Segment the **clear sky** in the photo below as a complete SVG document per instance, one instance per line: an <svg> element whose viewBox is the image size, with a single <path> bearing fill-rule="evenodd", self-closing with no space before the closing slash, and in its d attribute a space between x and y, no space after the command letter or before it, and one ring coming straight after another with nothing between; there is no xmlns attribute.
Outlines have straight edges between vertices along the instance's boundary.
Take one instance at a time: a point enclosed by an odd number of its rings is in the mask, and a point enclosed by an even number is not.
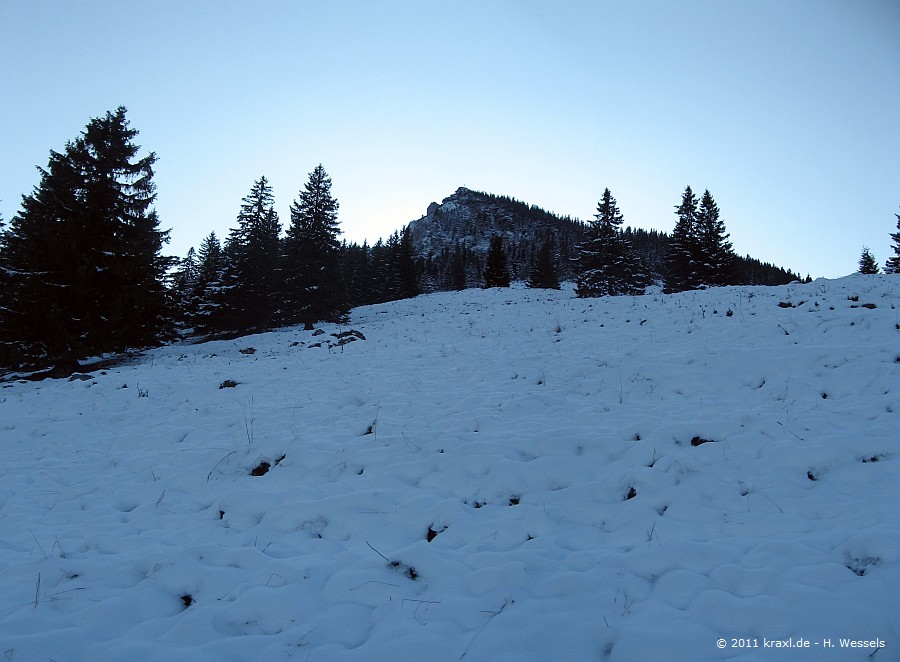
<svg viewBox="0 0 900 662"><path fill-rule="evenodd" d="M816 277L837 277L855 271L863 244L884 264L900 208L900 3L896 0L690 0L626 1L526 0L144 1L0 0L0 212L7 222L39 179L34 166L46 166L50 149L60 150L93 118L123 104L145 150L157 152L157 211L173 237L167 252L181 256L212 230L224 239L252 182L265 174L274 186L277 209L286 227L289 205L320 161L331 176L346 239L373 242L423 215L429 203L450 195L460 186L508 196L589 221L605 186L611 189L629 225L671 232L684 186L712 191L737 251Z"/></svg>

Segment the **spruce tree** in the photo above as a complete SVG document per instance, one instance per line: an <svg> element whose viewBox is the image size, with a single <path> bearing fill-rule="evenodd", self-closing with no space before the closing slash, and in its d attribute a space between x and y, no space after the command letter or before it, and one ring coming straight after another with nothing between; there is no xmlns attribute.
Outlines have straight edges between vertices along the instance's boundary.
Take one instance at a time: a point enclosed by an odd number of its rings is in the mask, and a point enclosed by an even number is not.
<svg viewBox="0 0 900 662"><path fill-rule="evenodd" d="M687 186L683 194L681 204L676 207L677 222L672 234L666 256L666 269L665 288L667 292L676 292L692 289L698 285L698 270L697 259L699 251L698 240L698 202L690 186Z"/></svg>
<svg viewBox="0 0 900 662"><path fill-rule="evenodd" d="M284 322L291 324L301 323L310 329L316 321L341 322L346 320L349 312L348 298L341 267L338 214L339 202L331 196L332 181L320 163L309 175L308 181L290 208L291 220L283 246L282 260L284 273L283 290Z"/></svg>
<svg viewBox="0 0 900 662"><path fill-rule="evenodd" d="M897 232L890 235L893 241L892 249L894 253L894 255L886 260L884 269L885 273L892 274L900 274L900 214L895 214L897 221Z"/></svg>
<svg viewBox="0 0 900 662"><path fill-rule="evenodd" d="M723 222L720 218L719 209L710 192L706 190L701 200L696 219L697 236L696 241L697 250L696 255L694 286L722 286L732 284L734 279L735 257Z"/></svg>
<svg viewBox="0 0 900 662"><path fill-rule="evenodd" d="M390 262L389 255L391 250L388 243L379 238L371 248L369 257L368 272L369 281L367 287L368 303L385 302L390 299Z"/></svg>
<svg viewBox="0 0 900 662"><path fill-rule="evenodd" d="M47 169L40 169L40 182L31 194L23 197L22 205L3 237L3 265L11 277L0 323L6 342L13 343L28 363L53 363L62 375L76 368L78 360L86 356L155 344L168 333L170 318L169 302L164 280L172 260L159 254L168 239L168 232L159 230L159 220L152 207L155 197L153 174L154 153L138 158L139 147L133 141L138 132L130 127L124 106L90 121L80 137L66 144L63 153L51 151Z"/></svg>
<svg viewBox="0 0 900 662"><path fill-rule="evenodd" d="M218 280L221 276L221 272L223 264L223 257L221 244L215 232L211 232L201 243L197 256L198 264L197 273L198 288Z"/></svg>
<svg viewBox="0 0 900 662"><path fill-rule="evenodd" d="M503 287L510 287L510 276L506 251L504 250L502 237L498 235L493 235L490 241L484 274L484 288Z"/></svg>
<svg viewBox="0 0 900 662"><path fill-rule="evenodd" d="M198 272L199 268L197 252L194 247L190 247L185 257L180 260L178 267L173 274L174 287L178 289L188 291L193 289L196 285L199 276Z"/></svg>
<svg viewBox="0 0 900 662"><path fill-rule="evenodd" d="M12 295L10 286L11 274L5 265L5 249L4 233L5 223L0 215L0 373L5 369L16 367L14 359L15 353L11 330L3 326L11 321L6 313L9 309L7 305Z"/></svg>
<svg viewBox="0 0 900 662"><path fill-rule="evenodd" d="M194 293L195 307L194 315L190 322L197 332L206 333L221 330L223 313L221 309L222 298L219 294L222 289L225 263L223 250L220 242L215 232L211 232L201 243L198 255L197 280Z"/></svg>
<svg viewBox="0 0 900 662"><path fill-rule="evenodd" d="M623 217L610 190L606 188L598 205L595 218L588 231L586 240L580 244L577 261L576 294L580 297L598 297L641 293L648 280L631 245L622 234L621 228Z"/></svg>
<svg viewBox="0 0 900 662"><path fill-rule="evenodd" d="M878 265L874 257L868 248L864 246L859 261L858 273L871 275L874 274L878 274L880 270Z"/></svg>
<svg viewBox="0 0 900 662"><path fill-rule="evenodd" d="M197 255L195 249L191 247L185 257L179 261L176 270L170 275L171 287L175 302L176 319L180 326L190 326L195 315L197 306L196 293L199 277Z"/></svg>
<svg viewBox="0 0 900 662"><path fill-rule="evenodd" d="M529 275L528 286L532 288L560 289L560 284L556 269L553 250L553 238L551 234L542 244L535 258Z"/></svg>
<svg viewBox="0 0 900 662"><path fill-rule="evenodd" d="M379 281L380 301L398 300L415 297L419 292L415 261L409 227L405 226L402 232L395 231L383 246L382 253L376 261L375 270Z"/></svg>
<svg viewBox="0 0 900 662"><path fill-rule="evenodd" d="M402 299L415 297L421 292L418 283L418 273L410 228L407 224L401 231L397 248L394 258L394 265L398 298Z"/></svg>
<svg viewBox="0 0 900 662"><path fill-rule="evenodd" d="M341 267L347 289L348 299L348 304L351 308L375 302L372 298L372 272L369 245L364 241L362 247L355 243L348 244L344 242L341 249Z"/></svg>
<svg viewBox="0 0 900 662"><path fill-rule="evenodd" d="M241 332L252 330L263 330L271 327L277 319L279 277L278 264L280 224L278 216L274 209L274 193L267 179L264 175L254 183L249 194L243 199L236 226L230 232L223 251L223 275L216 302L219 306L218 330Z"/></svg>

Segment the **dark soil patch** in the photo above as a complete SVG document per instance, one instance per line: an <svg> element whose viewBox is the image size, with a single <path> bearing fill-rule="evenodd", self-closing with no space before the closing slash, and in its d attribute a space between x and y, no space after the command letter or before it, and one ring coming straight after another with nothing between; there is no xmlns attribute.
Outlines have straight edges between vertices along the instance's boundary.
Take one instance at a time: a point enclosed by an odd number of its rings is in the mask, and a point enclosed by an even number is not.
<svg viewBox="0 0 900 662"><path fill-rule="evenodd" d="M255 467L251 470L250 475L253 476L262 476L266 474L271 469L271 464L267 461L263 460Z"/></svg>
<svg viewBox="0 0 900 662"><path fill-rule="evenodd" d="M437 535L446 530L447 527L441 527L437 529L434 528L434 523L428 529L426 537L427 542L432 542L437 536Z"/></svg>
<svg viewBox="0 0 900 662"><path fill-rule="evenodd" d="M250 475L253 476L264 476L273 466L277 466L285 459L286 455L282 454L272 462L266 459L262 460L251 470Z"/></svg>

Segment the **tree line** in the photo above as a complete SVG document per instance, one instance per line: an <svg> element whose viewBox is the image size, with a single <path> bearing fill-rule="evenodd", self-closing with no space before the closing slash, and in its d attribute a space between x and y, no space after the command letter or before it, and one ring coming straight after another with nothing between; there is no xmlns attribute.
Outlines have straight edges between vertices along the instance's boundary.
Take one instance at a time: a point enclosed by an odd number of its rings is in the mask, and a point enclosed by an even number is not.
<svg viewBox="0 0 900 662"><path fill-rule="evenodd" d="M39 168L40 181L31 194L23 196L21 209L0 234L0 368L52 366L59 375L73 372L82 358L154 345L180 336L187 330L218 335L237 334L291 324L310 326L317 321L343 322L349 313L337 219L338 203L330 194L331 181L321 164L314 169L290 209L290 221L284 238L270 183L262 176L242 201L236 224L223 243L212 232L196 252L192 249L182 261L161 254L170 232L161 230L155 209L154 152L142 157L123 106L91 120L78 139L67 142L62 152L51 151L47 168Z"/></svg>
<svg viewBox="0 0 900 662"><path fill-rule="evenodd" d="M308 180L291 205L288 227L283 237L281 221L274 207L274 192L265 176L258 178L242 201L236 222L223 244L213 231L206 237L197 252L192 248L169 277L175 325L183 331L189 329L196 334L234 335L300 323L309 329L317 321L340 322L347 318L349 305L344 284L337 216L339 205L331 194L331 180L320 163L309 175Z"/></svg>
<svg viewBox="0 0 900 662"><path fill-rule="evenodd" d="M889 274L900 274L900 214L895 214L897 222L897 232L890 234L893 244L892 248L894 255L887 259L884 266L884 273ZM864 246L861 253L858 264L858 273L865 274L876 274L880 273L880 268L874 256L871 252L868 247Z"/></svg>
<svg viewBox="0 0 900 662"><path fill-rule="evenodd" d="M337 200L331 194L331 179L321 164L315 167L291 204L286 230L274 208L274 193L266 176L257 179L241 202L234 226L222 241L213 231L181 260L162 255L169 238L155 213L154 152L141 156L123 106L89 122L82 134L51 155L32 193L23 196L20 210L6 226L0 218L0 370L54 366L57 374L70 374L83 358L150 346L189 335L213 337L234 336L291 324L311 328L317 322L346 322L351 307L411 297L423 292L471 287L506 287L513 281L525 281L533 288L559 288L561 280L575 279L577 295L586 297L641 293L649 283L662 283L668 292L731 284L774 284L800 278L790 272L734 253L714 199L708 190L698 199L689 186L684 191L672 235L622 227L624 218L609 189L604 190L594 221L588 224L554 217L564 231L551 231L547 212L503 196L485 196L491 203L509 205L511 216L541 230L515 240L494 235L485 254L458 240L424 255L416 253L409 225L372 245L341 242ZM900 272L900 214L897 234L892 234L896 256L886 263L886 271Z"/></svg>
<svg viewBox="0 0 900 662"><path fill-rule="evenodd" d="M658 283L667 293L727 285L777 285L801 279L799 275L749 257L741 257L734 252L717 204L708 189L699 199L688 185L683 192L681 203L675 207L676 223L671 235L622 228L624 217L609 189L604 190L593 221L573 260L577 266L576 293L581 297L641 294L649 284Z"/></svg>

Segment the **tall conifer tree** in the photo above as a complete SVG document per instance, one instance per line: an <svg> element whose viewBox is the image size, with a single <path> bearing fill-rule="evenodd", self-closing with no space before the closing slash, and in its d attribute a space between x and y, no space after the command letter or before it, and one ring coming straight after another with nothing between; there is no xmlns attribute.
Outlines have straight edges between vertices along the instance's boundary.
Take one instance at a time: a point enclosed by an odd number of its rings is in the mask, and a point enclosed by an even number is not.
<svg viewBox="0 0 900 662"><path fill-rule="evenodd" d="M579 247L577 262L576 292L579 297L595 297L611 295L636 294L642 292L648 280L631 245L622 234L621 228L624 218L610 190L606 188L598 205L595 218L588 231L587 239Z"/></svg>
<svg viewBox="0 0 900 662"><path fill-rule="evenodd" d="M13 367L15 352L11 330L4 326L11 322L7 313L11 312L7 305L11 301L12 293L10 284L12 275L5 266L4 249L5 244L4 233L5 223L0 215L0 371L6 368Z"/></svg>
<svg viewBox="0 0 900 662"><path fill-rule="evenodd" d="M383 264L375 265L376 271L381 271L381 281L382 301L397 300L415 297L419 292L415 262L409 226L405 226L401 232L394 232L385 244L382 259Z"/></svg>
<svg viewBox="0 0 900 662"><path fill-rule="evenodd" d="M283 266L284 272L283 291L284 321L291 324L302 323L309 329L317 321L339 322L345 320L349 312L348 298L341 268L338 213L339 202L331 196L332 181L320 163L309 175L308 181L290 208L291 220L283 246Z"/></svg>
<svg viewBox="0 0 900 662"><path fill-rule="evenodd" d="M278 264L280 224L278 216L274 209L274 193L267 179L264 175L254 183L249 194L243 199L236 226L230 232L224 248L222 281L218 298L218 324L214 321L214 326L220 326L221 330L236 331L260 330L270 328L276 321L279 304L278 300L279 278Z"/></svg>
<svg viewBox="0 0 900 662"><path fill-rule="evenodd" d="M170 275L171 288L177 310L176 317L180 326L190 326L196 313L197 305L197 287L199 280L199 266L195 249L191 246L185 257L178 261L177 269Z"/></svg>
<svg viewBox="0 0 900 662"><path fill-rule="evenodd" d="M396 291L398 298L402 299L416 297L420 292L416 263L410 227L406 225L400 233L398 244L394 259L394 265L397 286Z"/></svg>
<svg viewBox="0 0 900 662"><path fill-rule="evenodd" d="M124 106L115 111L91 120L82 134L67 144L63 153L51 151L47 169L40 169L41 179L31 195L23 196L22 205L3 237L2 259L7 272L12 274L0 328L5 329L6 341L14 343L28 363L55 363L61 374L72 371L81 357L157 343L167 332L170 316L164 278L172 260L160 254L169 232L160 230L158 217L152 207L155 197L153 174L154 153L138 158L139 147L133 141L138 132L130 127Z"/></svg>
<svg viewBox="0 0 900 662"><path fill-rule="evenodd" d="M886 260L884 269L885 273L892 274L900 274L900 214L895 214L897 221L897 232L890 235L893 241L892 250L893 248L894 255Z"/></svg>
<svg viewBox="0 0 900 662"><path fill-rule="evenodd" d="M677 222L672 234L666 256L666 290L670 292L683 291L697 287L698 225L698 202L690 186L687 186L683 194L681 204L676 207Z"/></svg>
<svg viewBox="0 0 900 662"><path fill-rule="evenodd" d="M492 235L490 242L486 262L484 274L484 288L503 287L509 287L511 278L508 267L508 258L503 246L503 240L501 236L497 235Z"/></svg>
<svg viewBox="0 0 900 662"><path fill-rule="evenodd" d="M702 286L723 286L733 283L735 257L718 207L709 191L705 189L696 219L697 223L695 285Z"/></svg>
<svg viewBox="0 0 900 662"><path fill-rule="evenodd" d="M196 331L203 333L208 333L219 329L219 322L222 318L220 307L222 303L222 297L218 295L222 289L223 284L225 260L221 243L215 233L211 232L201 243L198 253L197 281L195 291L196 308L191 323Z"/></svg>
<svg viewBox="0 0 900 662"><path fill-rule="evenodd" d="M532 288L560 289L560 284L555 265L553 250L553 238L551 234L542 244L535 258L529 275L528 286Z"/></svg>

